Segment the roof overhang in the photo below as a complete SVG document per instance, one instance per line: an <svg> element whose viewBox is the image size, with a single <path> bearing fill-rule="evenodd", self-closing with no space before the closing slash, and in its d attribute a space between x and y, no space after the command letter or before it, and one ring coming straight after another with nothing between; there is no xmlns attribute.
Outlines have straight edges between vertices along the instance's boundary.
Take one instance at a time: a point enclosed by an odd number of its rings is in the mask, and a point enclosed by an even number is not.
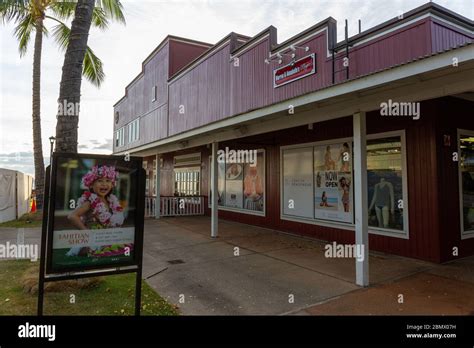
<svg viewBox="0 0 474 348"><path fill-rule="evenodd" d="M474 45L470 44L409 63L338 84L282 102L231 117L141 146L117 153L122 154L126 152L136 155L145 156L179 150L227 140L259 134L347 116L359 111L370 111L380 108L380 103L389 99L407 102L424 100L474 91ZM294 108L294 114L288 114L288 109L291 104ZM453 58L457 59L459 65L453 66Z"/></svg>

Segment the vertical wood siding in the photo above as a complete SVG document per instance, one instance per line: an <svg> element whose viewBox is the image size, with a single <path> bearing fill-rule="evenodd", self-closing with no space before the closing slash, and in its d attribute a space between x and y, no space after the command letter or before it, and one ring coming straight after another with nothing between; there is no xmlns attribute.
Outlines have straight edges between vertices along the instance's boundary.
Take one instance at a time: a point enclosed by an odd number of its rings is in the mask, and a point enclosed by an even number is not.
<svg viewBox="0 0 474 348"><path fill-rule="evenodd" d="M473 35L468 33L465 31L435 19L431 21L432 43L432 52L438 52L454 47L473 41Z"/></svg>
<svg viewBox="0 0 474 348"><path fill-rule="evenodd" d="M326 30L298 45L311 47L309 53L298 52L297 59L310 53L316 53L316 73L280 87L273 88L273 70L280 66L274 61L269 64L264 62L270 51L270 42L268 37L238 56L238 66L230 58L230 43L213 52L194 67L173 79L168 83L167 78L180 69L187 62L202 52L206 47L194 46L179 42L170 41L153 57L145 64L144 75L137 79L128 89L127 97L114 108L121 113L121 120L115 129L139 116L143 116L145 131L139 142L127 145L120 150L131 148L183 132L230 117L280 102L330 86L332 82L332 57L327 57L328 39ZM467 42L472 42L472 35L460 29L431 18L424 18L404 27L351 48L349 56L349 70L351 79L423 57L432 53L458 46ZM336 74L336 83L343 82L347 77L342 65L345 52L340 52L336 57L336 70L342 70ZM158 101L151 103L151 90L154 83L158 85ZM168 107L157 111L153 111L156 106L168 103ZM282 65L288 64L289 57L284 57ZM166 118L162 113L166 109L168 113ZM153 112L156 118L147 114ZM159 130L149 133L149 129Z"/></svg>
<svg viewBox="0 0 474 348"><path fill-rule="evenodd" d="M172 82L169 86L169 136L219 120L230 115L230 70L229 59L230 53L228 44L188 72ZM185 113L180 113L181 109Z"/></svg>

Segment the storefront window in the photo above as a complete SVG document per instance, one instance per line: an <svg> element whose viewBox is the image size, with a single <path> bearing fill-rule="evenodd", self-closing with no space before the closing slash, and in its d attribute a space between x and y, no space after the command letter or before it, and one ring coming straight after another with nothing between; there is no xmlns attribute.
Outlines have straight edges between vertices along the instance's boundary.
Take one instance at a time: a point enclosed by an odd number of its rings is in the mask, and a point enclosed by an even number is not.
<svg viewBox="0 0 474 348"><path fill-rule="evenodd" d="M189 168L175 168L174 171L174 196L198 196L200 193L200 167L191 167Z"/></svg>
<svg viewBox="0 0 474 348"><path fill-rule="evenodd" d="M386 138L367 141L367 169L369 216L368 222L369 226L384 229L403 231L405 226L404 219L404 203L403 177L402 141L400 136L396 136Z"/></svg>
<svg viewBox="0 0 474 348"><path fill-rule="evenodd" d="M282 171L282 216L300 218L314 223L333 222L341 224L354 225L353 151L351 138L286 147L281 150ZM383 233L405 233L407 224L406 184L404 180L403 134L391 133L388 137L375 139L372 135L367 142L367 167L369 226L371 230L379 230Z"/></svg>
<svg viewBox="0 0 474 348"><path fill-rule="evenodd" d="M246 211L265 212L265 158L263 150L258 150L256 156L256 163L232 163L218 162L218 205L223 207ZM211 163L212 159L210 156L209 161L209 207L212 200L211 181Z"/></svg>
<svg viewBox="0 0 474 348"><path fill-rule="evenodd" d="M352 153L350 140L319 145L284 149L282 153L283 169L283 213L286 215L318 220L323 220L347 223L353 223Z"/></svg>
<svg viewBox="0 0 474 348"><path fill-rule="evenodd" d="M301 148L290 148L282 151L283 181L283 213L286 215L307 218L314 218L314 212L313 173L313 147L303 147Z"/></svg>
<svg viewBox="0 0 474 348"><path fill-rule="evenodd" d="M329 145L315 146L314 150L315 196L315 218L333 221L352 223L353 219L352 159L350 142L344 142Z"/></svg>
<svg viewBox="0 0 474 348"><path fill-rule="evenodd" d="M462 227L463 225L462 233L465 234L474 233L474 135L461 134L459 137L459 144L460 148L459 157L460 183L462 211Z"/></svg>

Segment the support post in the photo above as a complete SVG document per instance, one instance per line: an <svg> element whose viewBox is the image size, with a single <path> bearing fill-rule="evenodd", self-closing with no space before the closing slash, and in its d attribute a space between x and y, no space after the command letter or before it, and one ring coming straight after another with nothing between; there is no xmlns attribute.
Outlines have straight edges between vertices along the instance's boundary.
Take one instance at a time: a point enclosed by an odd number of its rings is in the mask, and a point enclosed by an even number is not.
<svg viewBox="0 0 474 348"><path fill-rule="evenodd" d="M160 219L161 196L160 193L160 175L161 177L160 168L160 156L158 153L156 156L156 174L155 189L156 193L155 204L155 219Z"/></svg>
<svg viewBox="0 0 474 348"><path fill-rule="evenodd" d="M43 315L44 293L45 276L46 258L46 249L48 228L49 204L51 176L51 163L46 169L45 175L43 207L42 205L43 212L41 233L40 252L40 263L38 291L37 313L38 317Z"/></svg>
<svg viewBox="0 0 474 348"><path fill-rule="evenodd" d="M367 166L367 153L366 130L366 112L358 112L353 115L353 125L354 147L353 153L354 173L354 198L355 220L355 238L356 248L360 248L361 253L360 257L356 257L356 284L364 287L369 285L369 252L368 229L368 211Z"/></svg>
<svg viewBox="0 0 474 348"><path fill-rule="evenodd" d="M211 176L211 193L212 191L211 200L212 198L211 205L211 237L215 239L218 235L218 164L217 159L218 143L213 141L212 146L212 153Z"/></svg>

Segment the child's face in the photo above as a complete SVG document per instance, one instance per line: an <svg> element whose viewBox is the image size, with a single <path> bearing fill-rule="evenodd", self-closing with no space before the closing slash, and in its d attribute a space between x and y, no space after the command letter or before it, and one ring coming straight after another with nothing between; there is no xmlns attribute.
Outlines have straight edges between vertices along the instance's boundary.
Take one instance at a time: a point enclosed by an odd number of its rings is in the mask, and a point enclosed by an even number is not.
<svg viewBox="0 0 474 348"><path fill-rule="evenodd" d="M102 197L105 197L111 191L113 186L111 180L105 178L102 178L98 179L94 182L92 187L94 192L98 195Z"/></svg>

